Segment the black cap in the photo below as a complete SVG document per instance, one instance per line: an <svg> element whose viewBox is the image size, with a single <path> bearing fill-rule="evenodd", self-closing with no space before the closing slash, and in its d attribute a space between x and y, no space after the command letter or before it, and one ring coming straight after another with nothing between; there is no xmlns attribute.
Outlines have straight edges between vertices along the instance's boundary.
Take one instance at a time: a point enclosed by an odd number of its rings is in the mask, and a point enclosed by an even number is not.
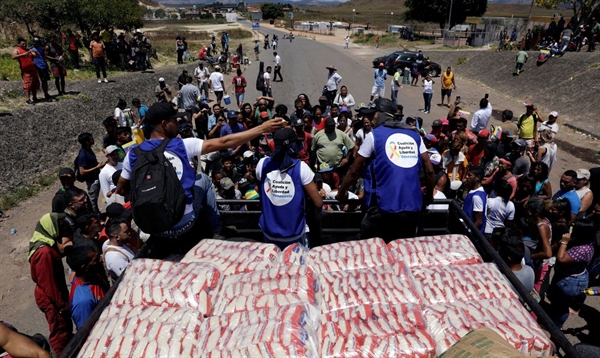
<svg viewBox="0 0 600 358"><path fill-rule="evenodd" d="M122 204L116 203L111 203L113 204L108 205L106 209L106 215L110 218L117 218L119 219L126 220L130 218L132 214L130 210L125 209Z"/></svg>
<svg viewBox="0 0 600 358"><path fill-rule="evenodd" d="M68 176L75 177L75 173L74 173L73 169L69 168L63 168L59 170L59 177L66 176Z"/></svg>
<svg viewBox="0 0 600 358"><path fill-rule="evenodd" d="M146 119L145 121L147 124L154 125L161 123L163 120L167 120L173 118L177 115L177 111L170 103L166 102L159 102L152 105L148 110L146 114Z"/></svg>
<svg viewBox="0 0 600 358"><path fill-rule="evenodd" d="M375 104L374 108L379 112L383 112L387 113L391 115L395 114L397 111L397 105L392 101L386 98L379 98L373 103Z"/></svg>
<svg viewBox="0 0 600 358"><path fill-rule="evenodd" d="M273 136L274 143L276 147L280 147L286 145L286 146L293 142L297 140L297 136L296 132L292 129L288 127L287 128L283 128L275 132Z"/></svg>
<svg viewBox="0 0 600 358"><path fill-rule="evenodd" d="M325 125L328 126L335 126L336 124L334 118L331 117L327 117L325 121Z"/></svg>
<svg viewBox="0 0 600 358"><path fill-rule="evenodd" d="M295 127L305 126L304 125L304 123L303 118L297 117L292 121L291 125Z"/></svg>

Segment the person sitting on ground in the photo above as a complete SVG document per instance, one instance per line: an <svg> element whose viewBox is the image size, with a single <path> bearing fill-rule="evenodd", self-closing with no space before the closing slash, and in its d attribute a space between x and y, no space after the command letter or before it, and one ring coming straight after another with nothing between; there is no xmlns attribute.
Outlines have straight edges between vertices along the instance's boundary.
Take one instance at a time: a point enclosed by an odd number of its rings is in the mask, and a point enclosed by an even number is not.
<svg viewBox="0 0 600 358"><path fill-rule="evenodd" d="M580 200L581 204L580 208L579 213L588 213L594 201L594 196L590 188L590 184L589 182L591 175L590 171L586 169L579 169L576 171L577 175L577 179L575 185L576 193Z"/></svg>
<svg viewBox="0 0 600 358"><path fill-rule="evenodd" d="M64 195L65 191L75 186L75 172L70 168L62 168L59 172L59 180L62 186L55 194L52 201L52 212L57 213L62 213L67 207L67 203L65 202Z"/></svg>
<svg viewBox="0 0 600 358"><path fill-rule="evenodd" d="M546 200L552 198L552 188L551 183L548 177L549 173L547 164L542 162L534 162L531 166L530 174L535 180L535 187L533 195L542 199Z"/></svg>
<svg viewBox="0 0 600 358"><path fill-rule="evenodd" d="M70 225L65 220L67 214L61 213L46 214L38 221L33 235L29 243L29 250L28 257L32 280L36 284L34 294L35 301L40 310L44 313L49 326L49 342L56 354L60 354L67 344L72 336L72 323L69 308L69 292L67 287L62 259L72 247L72 236L73 232Z"/></svg>
<svg viewBox="0 0 600 358"><path fill-rule="evenodd" d="M131 229L128 224L117 217L108 220L105 228L107 239L102 246L103 257L106 270L112 280L116 280L124 271L135 256L135 251L127 244L131 241L130 234Z"/></svg>
<svg viewBox="0 0 600 358"><path fill-rule="evenodd" d="M12 357L24 357L47 358L51 358L50 353L41 347L33 340L25 335L21 334L10 328L4 323L0 321L0 354L7 353Z"/></svg>
<svg viewBox="0 0 600 358"><path fill-rule="evenodd" d="M481 181L483 178L483 170L478 167L471 167L468 171L463 181L464 186L469 190L464 202L463 209L465 213L478 229L483 233L485 233L487 219L486 218L487 197L485 191L481 185Z"/></svg>
<svg viewBox="0 0 600 358"><path fill-rule="evenodd" d="M213 233L218 235L221 230L221 224L211 186L210 180L207 175L201 173L197 175L189 163L191 157L200 156L204 152L209 153L222 150L243 144L265 132L271 132L283 127L283 119L274 119L252 129L220 138L204 140L196 138L188 138L184 139L176 138L178 134L178 129L176 117L177 112L169 103L158 103L152 105L147 114L147 123L151 128L151 137L137 147L144 151L155 149L166 139L170 140L165 153L172 159L175 166L182 168L180 180L186 194L187 200L184 214L179 222L166 232L147 233L157 237L178 237L188 232L193 228L201 209L203 209ZM125 197L129 192L129 187L137 158L134 151L130 151L125 159L122 173L119 180L117 192Z"/></svg>
<svg viewBox="0 0 600 358"><path fill-rule="evenodd" d="M118 195L113 196L117 186L112 183L112 177L113 173L117 171L122 169L123 164L119 162L119 151L117 146L112 145L107 147L105 152L107 159L106 165L102 169L99 174L100 190L104 198L107 205L113 202Z"/></svg>
<svg viewBox="0 0 600 358"><path fill-rule="evenodd" d="M97 267L101 261L101 257L96 244L92 239L80 238L74 242L73 247L67 255L67 263L75 275L72 280L69 298L71 315L77 329L81 328L91 314L94 309L104 297L109 288L108 284L101 276L97 275L98 270Z"/></svg>

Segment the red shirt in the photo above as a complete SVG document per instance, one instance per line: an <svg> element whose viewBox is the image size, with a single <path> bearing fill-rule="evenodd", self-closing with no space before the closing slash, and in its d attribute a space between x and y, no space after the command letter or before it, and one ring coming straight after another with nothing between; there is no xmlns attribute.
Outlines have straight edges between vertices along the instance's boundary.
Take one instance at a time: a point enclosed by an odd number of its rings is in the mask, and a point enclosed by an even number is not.
<svg viewBox="0 0 600 358"><path fill-rule="evenodd" d="M234 78L233 76L232 82L235 88L235 93L245 93L245 87L247 84L246 79L242 76L235 76Z"/></svg>
<svg viewBox="0 0 600 358"><path fill-rule="evenodd" d="M315 134L318 131L325 129L325 118L322 118L320 123L318 125L314 120L313 123L313 127L316 128Z"/></svg>
<svg viewBox="0 0 600 358"><path fill-rule="evenodd" d="M307 164L309 164L310 154L310 150L312 143L312 135L309 133L303 132L304 137L302 138L303 140L303 148L298 154L298 159L305 162Z"/></svg>
<svg viewBox="0 0 600 358"><path fill-rule="evenodd" d="M18 59L21 71L27 73L32 72L36 72L37 70L35 64L33 60L33 56L31 53L25 56L21 57L18 58ZM17 47L17 50L19 54L27 53L29 50L24 49L21 47Z"/></svg>
<svg viewBox="0 0 600 358"><path fill-rule="evenodd" d="M474 166L479 166L481 158L483 157L484 153L484 148L479 148L478 149L477 144L474 144L470 145L466 154L466 157L469 163L470 164Z"/></svg>
<svg viewBox="0 0 600 358"><path fill-rule="evenodd" d="M67 288L61 256L57 249L47 246L42 246L30 257L30 268L32 280L36 283L34 294L37 305L42 310L47 307L52 307L59 310L68 309L69 292Z"/></svg>

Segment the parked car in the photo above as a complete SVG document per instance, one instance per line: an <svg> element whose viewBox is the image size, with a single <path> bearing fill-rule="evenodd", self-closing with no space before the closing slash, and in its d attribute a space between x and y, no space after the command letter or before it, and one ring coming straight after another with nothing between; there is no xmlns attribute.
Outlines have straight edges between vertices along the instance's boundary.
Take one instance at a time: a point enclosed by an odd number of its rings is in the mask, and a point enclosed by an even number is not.
<svg viewBox="0 0 600 358"><path fill-rule="evenodd" d="M396 51L392 53L384 56L382 56L376 57L373 61L373 68L377 68L380 62L384 62L386 65L386 69L387 67L388 62L392 61L402 54L407 54L411 53L416 55L416 52L410 51Z"/></svg>
<svg viewBox="0 0 600 358"><path fill-rule="evenodd" d="M405 67L412 68L412 64L416 61L416 53L404 53L399 55L392 61L388 61L386 68L389 74L394 74L398 69L403 70ZM438 77L441 73L441 66L437 63L424 60L419 66L419 71L422 76L426 76L428 74L433 77Z"/></svg>

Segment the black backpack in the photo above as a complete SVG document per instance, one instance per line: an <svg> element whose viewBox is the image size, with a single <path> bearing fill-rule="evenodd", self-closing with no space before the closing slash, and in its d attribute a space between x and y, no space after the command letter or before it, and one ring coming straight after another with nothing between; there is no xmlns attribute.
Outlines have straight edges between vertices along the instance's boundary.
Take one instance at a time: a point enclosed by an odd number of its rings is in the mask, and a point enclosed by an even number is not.
<svg viewBox="0 0 600 358"><path fill-rule="evenodd" d="M180 221L184 214L187 198L186 194L170 161L166 159L164 152L171 139L165 138L158 147L150 151L143 151L139 146L133 149L137 158L132 175L131 198L133 218L137 226L146 233L155 234L169 230Z"/></svg>
<svg viewBox="0 0 600 358"><path fill-rule="evenodd" d="M256 84L256 89L257 91L261 92L265 89L264 78L264 62L260 62L259 65L259 69Z"/></svg>

